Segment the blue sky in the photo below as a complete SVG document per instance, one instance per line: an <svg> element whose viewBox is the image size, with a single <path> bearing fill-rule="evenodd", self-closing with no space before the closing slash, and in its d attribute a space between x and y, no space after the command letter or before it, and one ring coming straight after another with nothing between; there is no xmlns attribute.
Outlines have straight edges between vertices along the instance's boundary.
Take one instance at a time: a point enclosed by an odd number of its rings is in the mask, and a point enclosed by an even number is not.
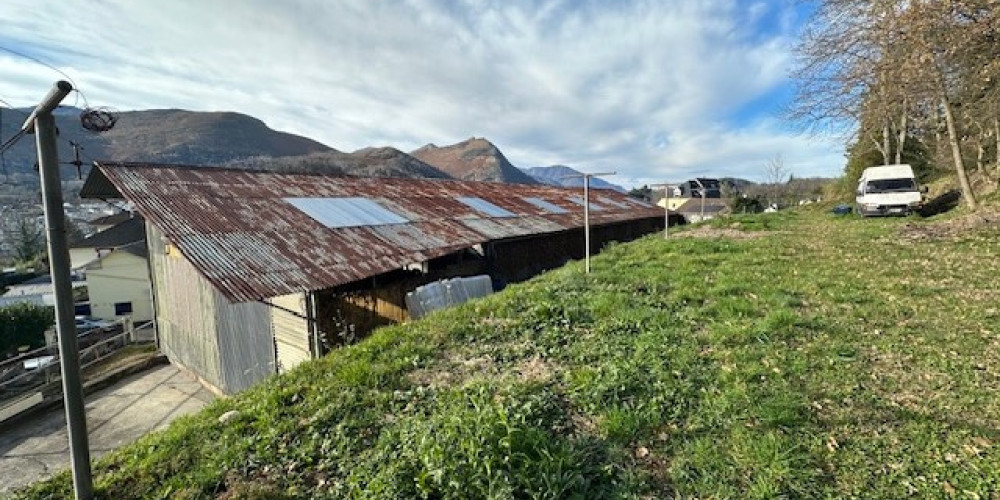
<svg viewBox="0 0 1000 500"><path fill-rule="evenodd" d="M792 48L810 6L797 0L553 1L408 0L323 2L250 0L143 2L121 0L5 1L0 14L0 45L35 56L71 75L91 103L123 110L157 108L236 111L256 116L274 128L305 135L344 151L387 145L408 151L428 143L451 144L473 136L490 138L519 167L566 164L585 171L618 170L613 181L626 185L681 180L694 175L731 176L761 179L765 162L779 154L795 176L838 176L844 163L841 139L803 136L780 115L791 96L787 74L794 61ZM16 106L33 105L60 75L47 67L0 51L0 98Z"/></svg>

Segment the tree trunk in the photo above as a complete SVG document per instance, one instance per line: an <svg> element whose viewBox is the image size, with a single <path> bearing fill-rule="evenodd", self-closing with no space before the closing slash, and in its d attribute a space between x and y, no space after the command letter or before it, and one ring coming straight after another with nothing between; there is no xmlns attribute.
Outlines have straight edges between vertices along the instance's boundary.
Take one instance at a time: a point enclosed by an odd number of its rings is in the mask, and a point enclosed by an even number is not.
<svg viewBox="0 0 1000 500"><path fill-rule="evenodd" d="M994 131L996 142L996 148L994 160L995 160L994 167L996 171L995 179L993 184L1000 185L1000 117L994 117Z"/></svg>
<svg viewBox="0 0 1000 500"><path fill-rule="evenodd" d="M951 105L943 89L939 89L939 96L944 112L948 135L953 161L963 198L969 208L973 210L977 208L977 202L968 179L961 154L960 146Z"/></svg>
<svg viewBox="0 0 1000 500"><path fill-rule="evenodd" d="M904 97L903 104L903 110L901 117L896 148L895 164L902 164L902 155L907 135L907 99Z"/></svg>
<svg viewBox="0 0 1000 500"><path fill-rule="evenodd" d="M888 165L890 160L891 152L891 133L889 119L885 119L883 125L882 135L883 145L882 149L883 155L883 165Z"/></svg>

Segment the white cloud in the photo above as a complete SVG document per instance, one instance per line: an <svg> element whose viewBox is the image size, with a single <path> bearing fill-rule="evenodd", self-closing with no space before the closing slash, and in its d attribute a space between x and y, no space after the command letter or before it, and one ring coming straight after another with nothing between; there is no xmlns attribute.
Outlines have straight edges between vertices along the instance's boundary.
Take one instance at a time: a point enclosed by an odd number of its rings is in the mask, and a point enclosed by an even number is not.
<svg viewBox="0 0 1000 500"><path fill-rule="evenodd" d="M766 107L747 117L743 108L785 84L790 42L789 5L782 3L745 3L734 0L601 2L595 1L486 1L440 2L425 0L319 2L219 1L128 2L124 0L45 2L5 0L0 45L34 55L70 73L93 104L127 109L174 107L199 110L233 110L259 117L275 128L305 135L346 151L377 144L411 149L428 142L447 144L475 135L489 137L520 167L562 163L585 169L617 168L620 181L680 179L693 173L755 177L766 159L782 153L797 175L835 175L842 165L839 145L803 139L775 121ZM0 53L0 97L17 105L31 105L59 75L42 66Z"/></svg>

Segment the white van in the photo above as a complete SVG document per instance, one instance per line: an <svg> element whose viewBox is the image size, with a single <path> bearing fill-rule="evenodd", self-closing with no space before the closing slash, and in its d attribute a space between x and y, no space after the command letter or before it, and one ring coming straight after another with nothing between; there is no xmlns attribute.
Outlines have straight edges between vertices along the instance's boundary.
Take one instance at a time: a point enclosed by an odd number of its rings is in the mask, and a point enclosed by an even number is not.
<svg viewBox="0 0 1000 500"><path fill-rule="evenodd" d="M904 216L922 207L923 199L922 193L918 186L911 166L903 164L871 167L864 170L859 180L856 199L856 212L864 216L878 216L897 215Z"/></svg>

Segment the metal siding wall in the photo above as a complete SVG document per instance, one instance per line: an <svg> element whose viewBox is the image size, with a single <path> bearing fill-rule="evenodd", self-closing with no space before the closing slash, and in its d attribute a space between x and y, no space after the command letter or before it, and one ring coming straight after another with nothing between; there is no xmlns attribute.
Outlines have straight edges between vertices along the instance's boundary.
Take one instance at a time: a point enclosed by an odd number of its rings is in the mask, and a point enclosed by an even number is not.
<svg viewBox="0 0 1000 500"><path fill-rule="evenodd" d="M220 365L215 308L217 292L174 247L168 256L162 233L147 223L147 239L150 249L150 260L155 291L157 321L161 350L173 362L183 366L219 389L225 389Z"/></svg>
<svg viewBox="0 0 1000 500"><path fill-rule="evenodd" d="M271 330L269 305L257 302L233 304L229 302L220 294L216 295L217 331L219 342L219 353L224 383L223 390L230 394L247 389L271 375L275 374L274 343Z"/></svg>
<svg viewBox="0 0 1000 500"><path fill-rule="evenodd" d="M276 348L278 371L282 373L311 358L309 332L309 326L306 319L279 308L271 308L271 322ZM297 293L272 298L268 300L276 306L294 311L302 316L306 315L304 294Z"/></svg>

